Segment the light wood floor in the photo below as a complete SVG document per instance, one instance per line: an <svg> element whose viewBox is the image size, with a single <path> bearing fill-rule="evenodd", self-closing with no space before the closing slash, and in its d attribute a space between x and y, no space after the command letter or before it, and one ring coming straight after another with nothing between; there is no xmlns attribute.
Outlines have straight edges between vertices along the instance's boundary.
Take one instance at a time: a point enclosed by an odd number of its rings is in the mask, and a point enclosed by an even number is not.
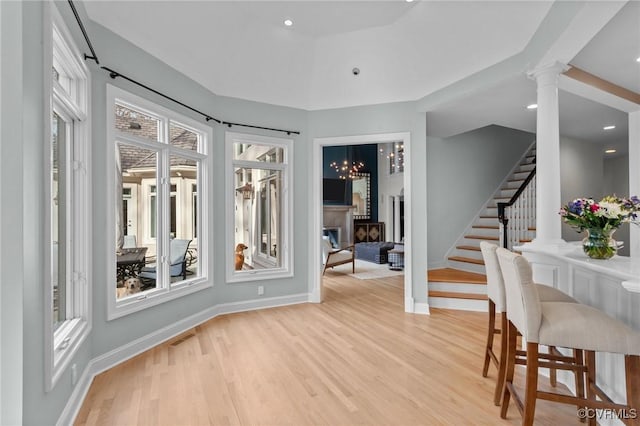
<svg viewBox="0 0 640 426"><path fill-rule="evenodd" d="M76 425L208 425L349 425L520 424L520 418L512 402L507 421L499 419L499 408L492 404L495 374L492 366L488 379L481 376L486 314L433 309L432 316L404 314L403 308L402 276L375 280L360 280L330 271L324 277L326 300L323 304L305 304L222 316L209 321L182 336L138 356L96 377L76 420ZM543 401L538 404L536 424L578 424L574 407L554 405Z"/></svg>

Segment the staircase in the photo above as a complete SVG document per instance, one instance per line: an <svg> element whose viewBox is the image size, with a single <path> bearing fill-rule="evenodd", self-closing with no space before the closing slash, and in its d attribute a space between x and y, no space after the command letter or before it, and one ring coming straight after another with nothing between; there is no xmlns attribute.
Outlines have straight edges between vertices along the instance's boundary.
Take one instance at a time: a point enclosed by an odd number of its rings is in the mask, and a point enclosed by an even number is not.
<svg viewBox="0 0 640 426"><path fill-rule="evenodd" d="M487 311L486 280L484 263L479 245L482 240L501 245L501 229L498 217L498 203L508 203L526 181L531 172L535 167L535 142L530 147L462 234L447 254L447 268L428 271L429 305L432 307L464 310ZM527 185L527 191L522 198L534 197L533 201L519 202L516 207L524 212L509 211L510 227L518 225L517 236L518 240L523 243L531 240L536 232L529 218L525 221L519 218L525 214L535 216L535 187L531 192L531 185ZM512 234L509 246L514 238ZM534 206L531 213L531 205Z"/></svg>

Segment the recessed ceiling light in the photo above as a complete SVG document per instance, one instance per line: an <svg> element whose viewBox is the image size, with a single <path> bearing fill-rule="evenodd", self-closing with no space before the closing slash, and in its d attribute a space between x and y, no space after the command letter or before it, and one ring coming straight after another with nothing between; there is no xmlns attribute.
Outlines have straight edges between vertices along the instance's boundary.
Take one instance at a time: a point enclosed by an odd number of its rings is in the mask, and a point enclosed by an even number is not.
<svg viewBox="0 0 640 426"><path fill-rule="evenodd" d="M639 57L635 60L638 62L640 62L640 57Z"/></svg>
<svg viewBox="0 0 640 426"><path fill-rule="evenodd" d="M603 126L603 130L611 130L616 128L616 126L614 125L609 125L604 127Z"/></svg>
<svg viewBox="0 0 640 426"><path fill-rule="evenodd" d="M536 104L530 104L529 106L528 104L526 108L530 110L535 109L537 109L538 105Z"/></svg>
<svg viewBox="0 0 640 426"><path fill-rule="evenodd" d="M611 153L615 153L616 151L616 149L609 149L605 150L605 153L609 154Z"/></svg>
<svg viewBox="0 0 640 426"><path fill-rule="evenodd" d="M404 0L408 3L410 3L414 1L415 0Z"/></svg>
<svg viewBox="0 0 640 426"><path fill-rule="evenodd" d="M293 25L293 21L290 19L285 19L284 21L284 25L288 27L291 27Z"/></svg>

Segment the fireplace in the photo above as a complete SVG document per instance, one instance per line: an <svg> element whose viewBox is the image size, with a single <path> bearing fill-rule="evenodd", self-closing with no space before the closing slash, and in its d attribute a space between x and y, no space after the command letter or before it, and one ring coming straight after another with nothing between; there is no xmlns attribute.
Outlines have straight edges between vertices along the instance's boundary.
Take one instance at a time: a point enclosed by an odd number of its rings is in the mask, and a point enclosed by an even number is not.
<svg viewBox="0 0 640 426"><path fill-rule="evenodd" d="M353 244L352 238L353 234L353 206L327 205L323 205L323 234L330 236L330 240L333 245L334 241L331 239L333 236L339 247L345 247Z"/></svg>

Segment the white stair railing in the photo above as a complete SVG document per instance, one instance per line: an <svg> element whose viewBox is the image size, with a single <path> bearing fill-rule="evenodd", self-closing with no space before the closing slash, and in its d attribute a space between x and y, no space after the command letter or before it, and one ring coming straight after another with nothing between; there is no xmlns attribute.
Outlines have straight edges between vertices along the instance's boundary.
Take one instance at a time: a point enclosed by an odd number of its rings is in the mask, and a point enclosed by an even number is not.
<svg viewBox="0 0 640 426"><path fill-rule="evenodd" d="M518 246L522 244L523 240L529 240L536 223L536 187L535 168L534 168L510 200L508 203L498 203L498 217L500 224L500 245L505 248L512 250L514 246Z"/></svg>

